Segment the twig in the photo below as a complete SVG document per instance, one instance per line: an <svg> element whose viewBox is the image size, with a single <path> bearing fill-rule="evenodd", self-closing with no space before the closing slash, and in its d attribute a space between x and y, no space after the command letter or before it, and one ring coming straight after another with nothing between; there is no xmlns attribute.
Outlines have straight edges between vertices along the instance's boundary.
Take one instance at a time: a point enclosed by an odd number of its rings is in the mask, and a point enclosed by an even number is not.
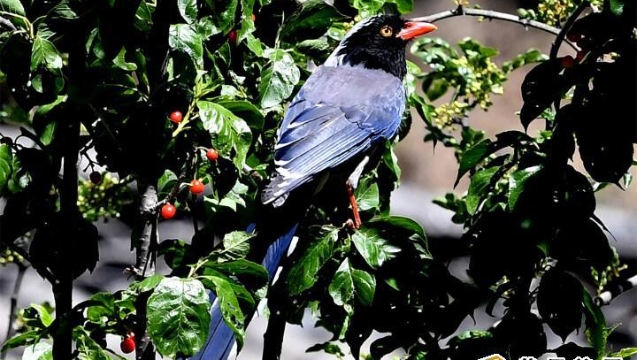
<svg viewBox="0 0 637 360"><path fill-rule="evenodd" d="M552 45L549 56L550 59L556 59L558 54L559 49L564 41L567 33L571 28L577 19L584 10L590 6L589 1L583 1L573 12L569 17L559 33L555 39ZM554 104L554 108L556 112L559 110L561 102L561 95L555 99ZM546 129L551 131L554 126L554 121L546 121Z"/></svg>
<svg viewBox="0 0 637 360"><path fill-rule="evenodd" d="M531 27L555 35L560 35L561 29L533 20L520 18L519 16L514 15L491 10L466 8L462 6L459 6L455 9L442 12L422 17L411 19L413 21L418 21L429 22L431 23L449 18L461 16L466 16L483 17L490 20L501 20L519 24L527 27ZM574 50L579 50L575 44L567 40L566 41Z"/></svg>
<svg viewBox="0 0 637 360"><path fill-rule="evenodd" d="M9 20L3 17L0 17L0 25L1 25L13 31L17 31L18 30L16 26Z"/></svg>
<svg viewBox="0 0 637 360"><path fill-rule="evenodd" d="M600 295L596 297L594 301L598 306L607 305L614 299L623 293L637 286L637 274L625 280L617 283L612 284L610 289L601 293Z"/></svg>
<svg viewBox="0 0 637 360"><path fill-rule="evenodd" d="M142 279L149 275L153 275L155 271L155 256L156 246L152 245L158 241L155 237L157 223L157 219L156 212L153 210L158 202L157 191L155 185L145 184L138 180L139 188L143 191L139 210L140 222L140 233L135 245L136 247L136 261L135 266L130 270L138 279Z"/></svg>
<svg viewBox="0 0 637 360"><path fill-rule="evenodd" d="M19 262L15 264L18 266L18 273L14 285L13 291L10 300L10 308L8 326L6 340L10 339L13 335L15 331L14 325L17 315L17 303L21 286L23 281L24 275L28 267L24 262ZM0 360L4 360L6 357L6 351L1 353L0 354Z"/></svg>

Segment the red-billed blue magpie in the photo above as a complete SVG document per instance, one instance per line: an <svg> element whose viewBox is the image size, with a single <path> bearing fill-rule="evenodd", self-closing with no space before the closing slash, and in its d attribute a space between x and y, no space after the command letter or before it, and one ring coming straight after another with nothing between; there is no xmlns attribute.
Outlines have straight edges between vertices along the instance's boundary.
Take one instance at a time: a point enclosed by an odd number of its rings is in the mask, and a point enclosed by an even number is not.
<svg viewBox="0 0 637 360"><path fill-rule="evenodd" d="M261 260L272 280L283 255L289 247L300 220L299 216L278 216L280 212L302 214L307 206L307 199L319 191L326 181L342 181L342 186L348 188L354 217L353 226L360 227L360 220L352 193L374 149L396 135L406 103L403 80L407 72L405 54L406 44L412 39L437 29L433 24L405 20L395 15L379 15L362 21L353 27L326 61L313 72L292 101L280 126L274 151L275 175L261 193L262 209L275 216L266 216L255 226L258 234L251 258ZM218 306L213 305L210 333L206 345L194 359L223 360L228 358L234 344L233 332L223 322Z"/></svg>

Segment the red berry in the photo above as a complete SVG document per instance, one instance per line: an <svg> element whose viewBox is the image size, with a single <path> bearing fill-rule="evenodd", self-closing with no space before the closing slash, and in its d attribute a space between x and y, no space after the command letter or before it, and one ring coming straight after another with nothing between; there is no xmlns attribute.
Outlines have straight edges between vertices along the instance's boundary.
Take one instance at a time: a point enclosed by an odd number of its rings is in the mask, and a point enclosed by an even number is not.
<svg viewBox="0 0 637 360"><path fill-rule="evenodd" d="M575 62L572 56L571 55L567 55L561 59L561 64L563 68L571 68L574 64Z"/></svg>
<svg viewBox="0 0 637 360"><path fill-rule="evenodd" d="M582 35L580 33L571 31L566 35L567 39L572 42L578 42L582 37Z"/></svg>
<svg viewBox="0 0 637 360"><path fill-rule="evenodd" d="M134 351L136 346L135 340L135 336L133 334L132 336L125 338L120 344L120 348L123 353L128 354Z"/></svg>
<svg viewBox="0 0 637 360"><path fill-rule="evenodd" d="M236 43L237 39L237 32L235 30L231 30L228 35L228 38L231 43Z"/></svg>
<svg viewBox="0 0 637 360"><path fill-rule="evenodd" d="M102 176L100 172L94 171L89 176L90 181L94 184L100 184L102 180Z"/></svg>
<svg viewBox="0 0 637 360"><path fill-rule="evenodd" d="M208 149L206 152L206 156L208 160L212 161L216 161L219 157L219 154L217 150L215 149Z"/></svg>
<svg viewBox="0 0 637 360"><path fill-rule="evenodd" d="M203 183L200 181L196 179L194 181L193 179L190 185L190 189L191 193L195 194L199 194L203 192L205 187Z"/></svg>
<svg viewBox="0 0 637 360"><path fill-rule="evenodd" d="M255 14L251 14L251 19L254 23L256 21L256 17Z"/></svg>
<svg viewBox="0 0 637 360"><path fill-rule="evenodd" d="M173 218L176 213L176 209L172 204L168 203L164 205L163 205L161 209L161 214L164 219L169 219Z"/></svg>
<svg viewBox="0 0 637 360"><path fill-rule="evenodd" d="M182 113L179 111L175 111L170 114L170 120L174 123L179 123L182 121L183 117Z"/></svg>

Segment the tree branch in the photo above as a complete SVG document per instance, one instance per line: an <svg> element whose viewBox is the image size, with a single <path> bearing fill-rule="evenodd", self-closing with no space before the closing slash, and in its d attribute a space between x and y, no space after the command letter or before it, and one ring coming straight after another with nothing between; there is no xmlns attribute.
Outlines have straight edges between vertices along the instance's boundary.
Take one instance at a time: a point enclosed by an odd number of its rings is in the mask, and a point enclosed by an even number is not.
<svg viewBox="0 0 637 360"><path fill-rule="evenodd" d="M16 26L9 20L3 17L0 17L0 25L9 29L13 31L17 31L18 30Z"/></svg>
<svg viewBox="0 0 637 360"><path fill-rule="evenodd" d="M155 270L156 233L157 223L157 217L155 208L158 201L158 197L157 190L155 185L145 184L138 180L140 190L143 191L139 210L140 224L140 232L135 244L136 250L136 262L131 271L136 277L139 280L154 274Z"/></svg>
<svg viewBox="0 0 637 360"><path fill-rule="evenodd" d="M594 301L598 306L609 305L611 301L623 293L637 286L637 274L627 279L612 283L609 287L609 289L601 293Z"/></svg>
<svg viewBox="0 0 637 360"><path fill-rule="evenodd" d="M442 12L426 16L415 18L410 20L416 21L429 22L431 23L449 18L461 16L466 16L483 17L490 20L500 20L519 24L528 27L534 28L555 35L559 35L562 30L558 28L533 20L520 18L519 16L514 15L491 10L466 8L462 6L459 6L455 9ZM573 43L567 40L566 41L573 49L578 50L578 47Z"/></svg>
<svg viewBox="0 0 637 360"><path fill-rule="evenodd" d="M8 326L6 337L6 340L9 340L13 335L15 331L14 325L17 315L17 303L21 286L23 281L24 275L28 267L24 262L19 262L15 264L18 266L18 271L14 285L13 291L11 295L10 302L10 308ZM0 360L4 360L7 354L5 350L5 352L0 353Z"/></svg>

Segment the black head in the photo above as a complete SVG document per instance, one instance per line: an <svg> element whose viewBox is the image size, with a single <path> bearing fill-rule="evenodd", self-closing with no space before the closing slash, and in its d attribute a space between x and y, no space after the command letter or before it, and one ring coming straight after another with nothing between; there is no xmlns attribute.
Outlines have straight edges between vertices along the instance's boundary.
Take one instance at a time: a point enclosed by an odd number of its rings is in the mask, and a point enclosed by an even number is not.
<svg viewBox="0 0 637 360"><path fill-rule="evenodd" d="M355 66L362 66L366 68L383 70L401 79L406 75L405 48L408 42L418 36L432 31L436 29L434 25L422 22L407 21L395 15L379 15L360 22L350 31L327 61L325 65L332 66L346 65Z"/></svg>

